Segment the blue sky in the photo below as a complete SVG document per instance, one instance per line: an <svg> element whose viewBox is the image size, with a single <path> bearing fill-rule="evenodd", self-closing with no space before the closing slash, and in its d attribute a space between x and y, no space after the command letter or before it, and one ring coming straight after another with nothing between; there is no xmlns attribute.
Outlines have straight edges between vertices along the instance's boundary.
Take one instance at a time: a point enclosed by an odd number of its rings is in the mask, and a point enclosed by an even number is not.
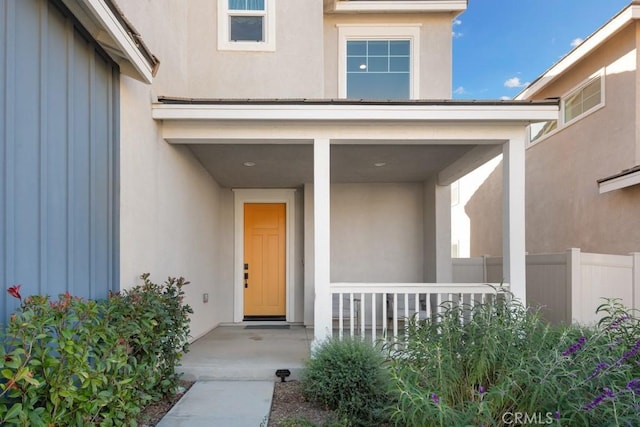
<svg viewBox="0 0 640 427"><path fill-rule="evenodd" d="M455 20L453 28L453 97L457 99L496 99L515 96L525 84L532 81L573 48L572 44L580 41L595 31L631 2L631 0L469 0L468 9Z"/></svg>

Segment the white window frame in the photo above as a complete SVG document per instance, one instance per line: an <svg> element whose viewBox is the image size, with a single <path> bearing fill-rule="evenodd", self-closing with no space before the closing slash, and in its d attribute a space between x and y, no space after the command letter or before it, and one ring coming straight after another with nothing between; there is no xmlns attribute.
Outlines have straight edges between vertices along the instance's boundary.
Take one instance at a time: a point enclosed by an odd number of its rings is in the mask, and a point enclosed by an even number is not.
<svg viewBox="0 0 640 427"><path fill-rule="evenodd" d="M225 51L244 51L273 52L276 48L276 25L275 0L265 0L265 11L230 11L228 7L228 0L218 0L218 50ZM236 16L242 15L253 16L263 16L264 34L265 41L234 41L230 40L230 27L229 23L231 15Z"/></svg>
<svg viewBox="0 0 640 427"><path fill-rule="evenodd" d="M605 74L603 68L586 79L573 89L561 96L561 101L560 122L563 126L567 126L591 114L605 106ZM565 121L565 104L566 100L584 89L597 79L600 79L600 102L596 105L585 111L568 121Z"/></svg>
<svg viewBox="0 0 640 427"><path fill-rule="evenodd" d="M574 124L605 107L606 105L606 97L605 86L606 76L605 69L602 68L565 93L560 98L560 110L556 129L548 133L533 141L530 140L530 132L527 132L527 149L544 141L560 132L567 127ZM594 106L588 110L570 120L565 123L565 100L576 94L598 78L600 79L601 98L600 103Z"/></svg>
<svg viewBox="0 0 640 427"><path fill-rule="evenodd" d="M419 88L420 68L420 36L421 24L393 25L379 25L375 26L367 25L337 25L339 42L338 55L338 96L343 99L347 97L347 41L358 40L410 40L410 95L409 99L418 99L420 92Z"/></svg>

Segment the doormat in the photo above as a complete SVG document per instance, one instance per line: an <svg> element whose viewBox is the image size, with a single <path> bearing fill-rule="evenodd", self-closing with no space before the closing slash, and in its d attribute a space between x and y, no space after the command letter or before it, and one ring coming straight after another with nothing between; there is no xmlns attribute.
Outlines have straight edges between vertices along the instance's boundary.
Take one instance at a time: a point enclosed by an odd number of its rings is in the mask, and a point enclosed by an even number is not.
<svg viewBox="0 0 640 427"><path fill-rule="evenodd" d="M243 329L290 329L290 325L248 325Z"/></svg>

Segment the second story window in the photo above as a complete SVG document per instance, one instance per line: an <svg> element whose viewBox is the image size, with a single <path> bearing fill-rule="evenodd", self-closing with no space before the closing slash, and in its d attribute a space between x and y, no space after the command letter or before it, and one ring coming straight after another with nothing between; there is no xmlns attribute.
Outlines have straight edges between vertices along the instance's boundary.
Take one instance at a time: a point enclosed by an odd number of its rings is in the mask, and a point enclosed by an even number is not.
<svg viewBox="0 0 640 427"><path fill-rule="evenodd" d="M603 104L602 89L602 76L598 75L585 83L564 98L563 96L562 106L564 123L568 123L574 120L588 112Z"/></svg>
<svg viewBox="0 0 640 427"><path fill-rule="evenodd" d="M415 99L419 97L419 46L420 24L414 24L403 26L373 26L352 24L354 25L338 25L340 43L339 48L339 69L338 84L340 97L351 99Z"/></svg>
<svg viewBox="0 0 640 427"><path fill-rule="evenodd" d="M266 51L275 51L275 0L218 0L218 49L225 50Z"/></svg>
<svg viewBox="0 0 640 427"><path fill-rule="evenodd" d="M404 99L409 99L411 86L410 78L411 74L410 65L411 61L410 50L410 40L347 40L347 80L346 84L347 98Z"/></svg>
<svg viewBox="0 0 640 427"><path fill-rule="evenodd" d="M558 119L532 124L528 127L529 131L528 143L532 145L560 131L603 107L605 104L605 78L604 69L596 73L560 97L561 101L561 110Z"/></svg>

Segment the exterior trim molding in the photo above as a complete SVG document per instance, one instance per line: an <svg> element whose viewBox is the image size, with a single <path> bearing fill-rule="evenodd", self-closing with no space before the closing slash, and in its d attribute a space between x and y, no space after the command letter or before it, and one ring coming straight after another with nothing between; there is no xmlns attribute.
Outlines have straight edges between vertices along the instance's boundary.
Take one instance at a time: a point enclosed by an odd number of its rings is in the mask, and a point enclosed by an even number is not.
<svg viewBox="0 0 640 427"><path fill-rule="evenodd" d="M295 285L294 281L295 275L294 263L295 245L295 189L233 189L234 197L234 264L233 268L234 274L234 296L233 321L237 323L242 322L244 318L244 295L243 274L244 252L244 203L285 203L286 207L286 274L286 321L292 323L303 319L294 319L295 308L293 304L295 300Z"/></svg>
<svg viewBox="0 0 640 427"><path fill-rule="evenodd" d="M620 189L640 184L640 166L638 166L629 170L613 176L599 180L598 181L599 193L601 194Z"/></svg>
<svg viewBox="0 0 640 427"><path fill-rule="evenodd" d="M467 9L467 0L378 0L374 1L370 0L366 1L325 0L325 11L338 13L339 12L455 12L460 13Z"/></svg>
<svg viewBox="0 0 640 427"><path fill-rule="evenodd" d="M514 99L519 100L530 99L561 75L599 47L607 40L612 37L634 20L640 19L640 4L633 3L593 33L578 46L572 50L547 70L517 95Z"/></svg>
<svg viewBox="0 0 640 427"><path fill-rule="evenodd" d="M122 73L148 84L151 83L159 65L159 61L149 52L141 41L140 36L130 28L125 28L105 0L63 0L64 4L70 9L76 18L91 34L120 67Z"/></svg>
<svg viewBox="0 0 640 427"><path fill-rule="evenodd" d="M157 120L272 120L305 121L311 120L324 121L330 120L341 121L363 120L368 121L377 120L400 121L449 121L453 122L472 121L516 121L529 122L553 120L557 119L559 110L558 101L538 103L509 103L488 105L469 103L449 103L445 102L429 104L411 103L398 105L390 104L349 104L345 103L327 104L318 103L294 104L279 103L267 104L239 103L179 104L155 103L152 107L152 117Z"/></svg>

